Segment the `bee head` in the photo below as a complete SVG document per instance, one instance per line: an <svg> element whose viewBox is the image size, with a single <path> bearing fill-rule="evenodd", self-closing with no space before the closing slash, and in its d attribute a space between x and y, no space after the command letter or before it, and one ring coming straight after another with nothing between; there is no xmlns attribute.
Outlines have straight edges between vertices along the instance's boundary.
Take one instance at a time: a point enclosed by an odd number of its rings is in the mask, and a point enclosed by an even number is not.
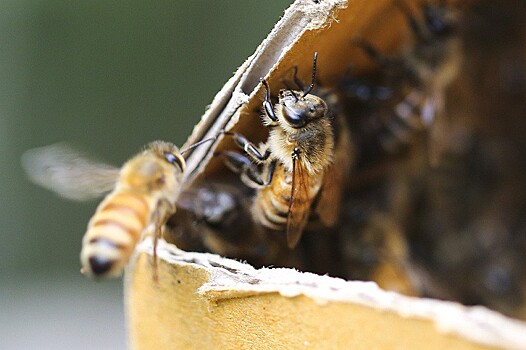
<svg viewBox="0 0 526 350"><path fill-rule="evenodd" d="M185 161L178 148L174 144L162 141L156 141L151 143L146 147L145 152L151 152L158 157L162 159L172 165L181 172L185 171Z"/></svg>
<svg viewBox="0 0 526 350"><path fill-rule="evenodd" d="M285 122L293 128L297 129L302 128L310 122L323 117L327 114L327 105L322 99L314 95L306 95L302 92L289 90L281 90L279 94L279 102Z"/></svg>
<svg viewBox="0 0 526 350"><path fill-rule="evenodd" d="M176 188L176 186L182 179L185 163L184 159L175 145L165 142L157 141L147 145L143 152L135 156L126 163L121 170L121 174L122 184L135 188L149 191L161 188Z"/></svg>
<svg viewBox="0 0 526 350"><path fill-rule="evenodd" d="M448 8L444 5L436 4L429 4L425 3L423 6L423 14L426 28L428 29L432 36L437 37L447 37L453 34L455 29L456 19L455 13L452 9Z"/></svg>

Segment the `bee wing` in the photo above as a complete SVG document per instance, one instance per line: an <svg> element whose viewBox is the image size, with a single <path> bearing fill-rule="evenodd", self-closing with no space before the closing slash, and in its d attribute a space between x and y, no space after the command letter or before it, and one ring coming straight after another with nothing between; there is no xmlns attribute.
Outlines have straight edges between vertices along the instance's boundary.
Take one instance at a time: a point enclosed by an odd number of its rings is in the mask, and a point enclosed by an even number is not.
<svg viewBox="0 0 526 350"><path fill-rule="evenodd" d="M350 176L351 165L354 161L353 156L354 152L352 148L351 137L347 126L341 118L339 120L338 138L335 150L333 163L329 166L324 175L323 183L316 206L315 211L318 216L321 223L327 227L331 227L335 225L339 217L340 211L341 199Z"/></svg>
<svg viewBox="0 0 526 350"><path fill-rule="evenodd" d="M51 145L33 149L27 151L22 155L21 162L24 169L27 175L32 182L52 191L65 198L73 200L87 200L99 197L100 195L113 189L119 173L119 169L115 167L90 159L66 144L61 143Z"/></svg>
<svg viewBox="0 0 526 350"><path fill-rule="evenodd" d="M342 172L338 166L332 165L325 171L324 180L315 210L316 213L319 217L320 222L327 227L331 227L335 225L339 216L339 208L341 200L343 180Z"/></svg>
<svg viewBox="0 0 526 350"><path fill-rule="evenodd" d="M303 231L308 219L309 209L311 203L304 203L307 199L308 189L307 183L309 179L305 171L300 162L293 158L292 186L290 202L287 220L287 243L290 248L294 248L298 243L302 235Z"/></svg>
<svg viewBox="0 0 526 350"><path fill-rule="evenodd" d="M451 122L448 118L445 107L444 96L440 93L436 93L424 100L423 114L424 119L426 114L431 116L426 118L429 120L430 130L429 161L432 166L436 167L439 163L442 156L446 151L448 147L447 142L450 138Z"/></svg>

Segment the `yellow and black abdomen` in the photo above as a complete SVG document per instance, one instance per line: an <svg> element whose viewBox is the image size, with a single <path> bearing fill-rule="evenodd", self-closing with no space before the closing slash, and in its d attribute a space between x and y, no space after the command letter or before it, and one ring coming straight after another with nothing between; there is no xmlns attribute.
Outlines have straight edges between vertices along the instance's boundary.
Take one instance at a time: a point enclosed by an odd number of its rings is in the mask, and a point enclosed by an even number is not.
<svg viewBox="0 0 526 350"><path fill-rule="evenodd" d="M149 224L151 212L149 203L140 193L124 192L120 191L111 193L99 206L96 212L88 224L87 231L83 239L83 244L81 254L82 272L95 277L111 277L119 275L128 261L145 228Z"/></svg>
<svg viewBox="0 0 526 350"><path fill-rule="evenodd" d="M274 173L273 179L269 186L264 187L259 190L254 202L253 209L253 213L255 221L270 229L275 230L285 231L287 227L287 221L290 217L291 204L291 200L294 200L294 207L295 215L301 217L309 215L310 207L319 189L319 186L313 186L310 182L311 178L305 177L301 179L301 186L296 185L294 196L292 196L292 174L288 173L282 164L278 164Z"/></svg>
<svg viewBox="0 0 526 350"><path fill-rule="evenodd" d="M277 230L283 230L286 226L291 197L291 192L292 186L289 178L287 179L285 168L280 164L278 164L274 172L274 176L270 185L264 187L259 190L255 199L253 209L253 213L255 221L259 222L264 226L270 229Z"/></svg>

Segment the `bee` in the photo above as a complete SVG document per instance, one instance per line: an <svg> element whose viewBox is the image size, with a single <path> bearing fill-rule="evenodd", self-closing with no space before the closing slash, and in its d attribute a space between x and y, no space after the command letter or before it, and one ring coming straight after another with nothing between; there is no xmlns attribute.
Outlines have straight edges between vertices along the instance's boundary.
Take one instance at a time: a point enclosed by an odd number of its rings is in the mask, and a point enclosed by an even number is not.
<svg viewBox="0 0 526 350"><path fill-rule="evenodd" d="M421 295L421 287L411 259L410 249L405 230L396 219L399 219L385 208L384 197L388 196L389 186L375 184L359 191L350 192L345 199L342 214L342 224L339 228L338 250L341 254L342 267L346 270L342 273L347 279L358 280L373 280L383 289L394 291L407 295Z"/></svg>
<svg viewBox="0 0 526 350"><path fill-rule="evenodd" d="M70 199L89 199L108 191L112 190L99 205L89 223L83 239L80 257L82 267L81 272L89 277L96 278L115 277L120 275L128 262L135 247L143 235L153 232L156 243L161 234L161 229L164 224L176 211L176 205L181 189L185 167L183 153L211 139L207 139L191 146L182 152L173 144L161 141L152 142L140 153L130 159L119 169L89 160L63 145L54 145L26 152L22 160L27 173L33 181ZM156 252L154 243L154 264L156 264Z"/></svg>
<svg viewBox="0 0 526 350"><path fill-rule="evenodd" d="M526 39L526 2L497 2L486 0L478 1L463 14L461 36L463 47L464 64L455 96L450 106L455 113L450 126L448 140L451 145L438 166L423 172L418 180L424 188L410 208L415 214L407 228L413 252L413 261L419 265L427 296L458 301L466 305L482 305L516 318L526 319L526 216L526 180L523 161L526 157L525 133L526 93L525 56L524 43Z"/></svg>
<svg viewBox="0 0 526 350"><path fill-rule="evenodd" d="M403 51L402 58L407 71L412 73L416 78L416 83L420 85L426 94L442 93L458 74L462 56L460 39L458 33L459 14L452 6L448 6L444 1L435 4L423 2L421 6L421 19L416 18L405 2L400 0L395 2L398 8L404 13L413 34L414 42L409 44Z"/></svg>
<svg viewBox="0 0 526 350"><path fill-rule="evenodd" d="M249 261L254 266L266 266L277 263L281 266L296 266L289 261L294 259L290 251L274 240L268 239L261 225L255 223L251 214L251 203L250 199L253 194L249 188L237 186L228 182L222 182L207 179L201 183L194 185L179 197L178 205L183 205L183 210L179 210L166 223L163 233L163 238L169 242L184 250L211 252L227 257ZM185 201L192 201L192 203L185 204Z"/></svg>
<svg viewBox="0 0 526 350"><path fill-rule="evenodd" d="M421 118L425 126L431 126L430 131L429 154L431 164L436 166L447 145L445 141L448 135L448 120L445 109L445 94L448 88L458 75L463 57L460 36L458 35L459 13L453 6L447 5L444 0L434 4L423 2L421 6L421 18L417 19L410 11L404 1L397 1L398 6L402 11L407 19L414 37L414 43L410 44L403 52L402 59L406 68L416 79L415 89L422 92Z"/></svg>
<svg viewBox="0 0 526 350"><path fill-rule="evenodd" d="M293 248L299 243L313 206L321 222L328 226L334 225L338 217L337 205L342 185L342 176L336 176L339 172L335 170L336 166L333 162L335 154L335 139L332 120L327 103L321 98L311 93L315 82L317 53L315 53L312 74L312 83L306 91L283 89L279 92L278 103L272 106L269 84L262 79L266 92L263 104L263 124L270 129L267 141L258 148L240 134L229 132L224 133L232 136L238 146L244 150L246 155L228 151L223 152L227 166L234 171L241 174L241 178L247 185L258 189L252 207L254 220L270 230L285 232L288 247ZM327 201L333 202L330 206Z"/></svg>
<svg viewBox="0 0 526 350"><path fill-rule="evenodd" d="M424 2L420 5L421 17L416 16L403 0L393 2L403 13L411 30L413 40L404 47L400 56L390 57L382 55L373 46L359 38L355 38L354 42L381 68L381 72L370 81L345 78L342 84L342 90L359 104L363 104L366 116L362 125L364 138L370 144L372 139L376 139L379 146L369 145L375 153L379 149L391 154L397 154L411 146L420 133L429 132L430 137L429 148L429 156L432 164L436 164L445 146L443 141L446 137L447 121L445 110L445 92L457 76L462 59L461 42L457 34L458 12L450 6L446 5L443 1L435 4Z"/></svg>

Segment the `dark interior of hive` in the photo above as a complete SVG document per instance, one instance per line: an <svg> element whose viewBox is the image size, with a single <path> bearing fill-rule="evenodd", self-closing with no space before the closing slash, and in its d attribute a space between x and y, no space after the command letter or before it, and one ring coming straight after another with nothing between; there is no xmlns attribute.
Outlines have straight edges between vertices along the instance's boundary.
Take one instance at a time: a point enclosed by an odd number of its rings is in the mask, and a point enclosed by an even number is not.
<svg viewBox="0 0 526 350"><path fill-rule="evenodd" d="M285 266L348 279L373 280L383 288L407 294L458 301L468 305L483 305L515 317L526 319L526 87L526 4L516 1L469 1L469 6L444 5L447 11L458 11L452 34L460 43L462 59L458 73L444 91L444 113L422 127L401 119L398 112L414 91L421 94L423 89L407 82L408 78L380 60L397 62L415 42L415 33L410 28L406 9L389 1L378 1L377 7L371 7L368 1L357 1L338 13L338 21L312 38L307 37L268 77L274 101L278 90L293 85L293 67L298 65L298 76L307 86L310 80L313 52L318 51L317 82L339 96L334 125L340 119L348 123L352 142L348 172L337 224L329 228L311 223L306 229L298 246L291 251L284 242L283 232L261 230L253 220L251 207L256 192L242 184L238 175L225 168L220 150L241 151L226 137L215 151L216 155L190 190L197 198L191 210L180 210L169 222L165 238L185 250L214 252L228 257L247 261L256 266ZM266 140L269 131L261 124L263 88L242 108L240 121L233 129L257 144ZM376 62L358 46L356 37L375 48L381 56ZM420 19L422 8L420 2L406 2L410 13ZM410 104L412 116L422 117L423 105ZM441 26L431 21L429 26Z"/></svg>

